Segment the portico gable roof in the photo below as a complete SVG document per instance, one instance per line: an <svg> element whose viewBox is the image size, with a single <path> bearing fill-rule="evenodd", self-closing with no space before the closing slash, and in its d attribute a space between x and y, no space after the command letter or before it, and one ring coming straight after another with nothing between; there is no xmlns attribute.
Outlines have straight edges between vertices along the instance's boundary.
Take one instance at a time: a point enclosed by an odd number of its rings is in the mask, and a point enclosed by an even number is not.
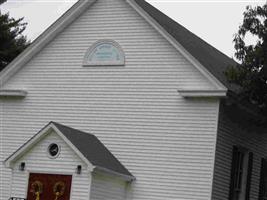
<svg viewBox="0 0 267 200"><path fill-rule="evenodd" d="M45 126L42 130L35 135L4 161L4 162L7 167L11 167L13 163L41 140L52 130L60 136L74 151L88 166L92 166L92 170L96 169L96 170L105 172L114 175L118 176L128 181L134 180L135 178L123 165L105 146L95 135L91 134L54 122L50 122L49 124Z"/></svg>

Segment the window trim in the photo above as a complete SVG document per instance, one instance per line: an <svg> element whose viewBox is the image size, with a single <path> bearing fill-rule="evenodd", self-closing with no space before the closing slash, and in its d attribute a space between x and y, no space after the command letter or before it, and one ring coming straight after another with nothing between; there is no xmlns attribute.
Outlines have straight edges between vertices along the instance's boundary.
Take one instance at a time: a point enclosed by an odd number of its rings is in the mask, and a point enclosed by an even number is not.
<svg viewBox="0 0 267 200"><path fill-rule="evenodd" d="M249 200L251 175L253 162L253 153L248 150L248 149L241 146L234 146L233 149L232 161L231 180L230 185L229 200Z"/></svg>

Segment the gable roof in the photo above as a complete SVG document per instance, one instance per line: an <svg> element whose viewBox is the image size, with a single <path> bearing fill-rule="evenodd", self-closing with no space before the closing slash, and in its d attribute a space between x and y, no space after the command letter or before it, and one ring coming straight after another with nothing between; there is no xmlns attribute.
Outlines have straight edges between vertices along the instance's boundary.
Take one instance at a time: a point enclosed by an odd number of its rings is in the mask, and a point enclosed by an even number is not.
<svg viewBox="0 0 267 200"><path fill-rule="evenodd" d="M236 86L230 83L227 79L224 73L228 66L236 65L236 62L197 36L175 21L144 0L133 0L147 13L159 24L180 44L196 59L212 74L228 89L232 91L236 91Z"/></svg>
<svg viewBox="0 0 267 200"><path fill-rule="evenodd" d="M173 20L148 3L144 0L125 0L129 3L134 2L144 11L150 16L164 29L168 32L170 36L174 38L178 43L182 45L184 49L196 59L199 63L203 65L205 69L203 73L209 73L206 77L212 76L211 79L215 78L217 82L225 86L224 89L220 87L223 94L226 86L227 89L231 90L234 88L226 79L224 72L228 65L232 65L236 63L231 59L195 35ZM44 47L59 33L72 22L87 9L97 0L80 0L75 4L61 17L52 25L41 35L21 54L3 70L0 74L1 85L5 82L36 54Z"/></svg>
<svg viewBox="0 0 267 200"><path fill-rule="evenodd" d="M73 149L78 155L82 153L81 159L85 158L89 163L93 165L93 167L101 171L102 171L123 177L127 180L134 180L135 178L119 161L104 145L95 135L84 132L55 122L51 122L46 126L23 145L16 151L12 154L4 161L7 166L10 166L10 164L26 152L41 140L44 136L44 135L48 134L51 129L55 131L67 144L71 144L70 146L72 149L72 144L75 148Z"/></svg>
<svg viewBox="0 0 267 200"><path fill-rule="evenodd" d="M104 145L95 135L83 132L79 130L71 128L55 122L50 122L53 124L60 130L60 132L64 134L68 139L84 156L88 161L94 165L94 166L103 168L108 169L115 172L129 176L133 176L117 159Z"/></svg>

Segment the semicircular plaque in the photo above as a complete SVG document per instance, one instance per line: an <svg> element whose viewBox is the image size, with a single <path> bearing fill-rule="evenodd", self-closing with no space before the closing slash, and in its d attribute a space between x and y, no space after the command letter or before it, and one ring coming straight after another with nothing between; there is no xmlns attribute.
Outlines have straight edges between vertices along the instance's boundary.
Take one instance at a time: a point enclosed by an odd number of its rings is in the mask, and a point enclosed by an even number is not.
<svg viewBox="0 0 267 200"><path fill-rule="evenodd" d="M102 41L98 41L92 45L92 47L88 49L84 57L83 65L86 66L107 66L120 65L124 65L125 63L125 56L123 51L119 44L117 42L110 40L100 40Z"/></svg>

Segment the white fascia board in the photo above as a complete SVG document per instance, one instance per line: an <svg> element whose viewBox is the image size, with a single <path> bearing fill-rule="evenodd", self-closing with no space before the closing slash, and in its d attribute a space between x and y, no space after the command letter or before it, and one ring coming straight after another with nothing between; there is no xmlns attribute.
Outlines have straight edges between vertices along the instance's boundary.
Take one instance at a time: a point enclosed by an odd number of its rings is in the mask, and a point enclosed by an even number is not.
<svg viewBox="0 0 267 200"><path fill-rule="evenodd" d="M185 98L197 98L214 97L219 98L226 97L227 93L227 91L225 90L178 90L179 94Z"/></svg>
<svg viewBox="0 0 267 200"><path fill-rule="evenodd" d="M76 3L65 13L55 22L38 37L34 42L17 57L6 67L1 71L0 76L0 87L2 87L7 80L18 71L33 57L39 52L50 42L61 32L78 17L96 1L97 0L80 0Z"/></svg>
<svg viewBox="0 0 267 200"><path fill-rule="evenodd" d="M18 97L23 98L27 96L27 91L23 90L11 90L7 89L9 90L0 90L0 98L3 97Z"/></svg>
<svg viewBox="0 0 267 200"><path fill-rule="evenodd" d="M171 44L175 47L175 49L179 51L193 66L200 71L201 74L205 77L219 90L223 90L227 91L227 88L212 74L195 58L172 36L155 20L147 13L133 0L126 0L132 8L134 8L139 15L141 16L153 27Z"/></svg>
<svg viewBox="0 0 267 200"><path fill-rule="evenodd" d="M11 164L19 158L30 149L44 137L48 134L51 133L52 130L50 125L48 125L39 132L36 134L29 140L23 145L15 152L9 157L4 161L4 165L9 168L11 168Z"/></svg>
<svg viewBox="0 0 267 200"><path fill-rule="evenodd" d="M133 176L130 176L116 172L114 171L103 167L95 166L94 170L97 172L104 173L106 173L112 176L118 177L118 178L123 180L127 182L130 182L135 180L137 179Z"/></svg>

